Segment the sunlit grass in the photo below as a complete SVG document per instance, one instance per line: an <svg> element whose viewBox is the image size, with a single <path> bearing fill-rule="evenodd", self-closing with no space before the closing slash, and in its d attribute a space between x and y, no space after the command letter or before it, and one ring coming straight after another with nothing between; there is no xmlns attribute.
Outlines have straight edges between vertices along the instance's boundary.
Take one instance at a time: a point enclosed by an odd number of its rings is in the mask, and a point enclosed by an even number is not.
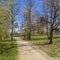
<svg viewBox="0 0 60 60"><path fill-rule="evenodd" d="M37 37L33 36L35 37L32 36L32 38L35 38L30 41L28 42L30 42L37 47L37 48L42 50L50 56L56 58L60 59L60 35L54 35L53 39L53 43L52 44L48 44L49 41L46 36L35 36ZM37 38L38 38L38 39L37 40ZM35 40L34 41L34 39L35 39Z"/></svg>
<svg viewBox="0 0 60 60"><path fill-rule="evenodd" d="M10 40L10 38L7 39L0 42L1 47L0 45L0 60L17 60L18 59L17 56L17 45L15 40L13 41Z"/></svg>

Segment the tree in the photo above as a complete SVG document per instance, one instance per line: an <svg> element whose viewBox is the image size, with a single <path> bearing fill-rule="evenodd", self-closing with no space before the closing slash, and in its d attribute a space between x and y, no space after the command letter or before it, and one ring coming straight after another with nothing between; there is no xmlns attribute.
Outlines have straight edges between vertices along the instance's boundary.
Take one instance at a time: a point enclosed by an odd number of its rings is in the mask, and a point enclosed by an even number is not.
<svg viewBox="0 0 60 60"><path fill-rule="evenodd" d="M11 17L11 40L13 40L13 38L14 28L15 16L19 13L19 9L21 9L16 5L20 5L18 4L17 4L15 0L14 0L10 3L9 7L10 5ZM16 8L17 7L19 8Z"/></svg>
<svg viewBox="0 0 60 60"><path fill-rule="evenodd" d="M9 25L11 14L11 12L9 8L10 8L10 4L12 4L13 0L0 0L0 8L1 6L0 10L1 8L0 13L1 11L0 15L2 15L0 17L1 21L0 19L1 24L0 27L1 27L0 31L2 32L0 36L3 37L7 38L8 34L10 27L9 29ZM3 34L3 32L4 32L4 33Z"/></svg>
<svg viewBox="0 0 60 60"><path fill-rule="evenodd" d="M41 17L36 16L38 17L35 24L36 24L36 29L37 27L38 33L40 33L42 36L44 33L44 29L46 25L46 21L44 16L39 16Z"/></svg>
<svg viewBox="0 0 60 60"><path fill-rule="evenodd" d="M23 10L23 15L25 20L25 24L26 28L25 29L27 33L27 39L30 40L31 40L31 36L32 28L32 14L35 6L34 5L33 0L27 0Z"/></svg>
<svg viewBox="0 0 60 60"><path fill-rule="evenodd" d="M18 22L15 22L14 25L14 33L16 33L15 30L16 29L20 30L19 29L19 27Z"/></svg>
<svg viewBox="0 0 60 60"><path fill-rule="evenodd" d="M47 21L49 25L48 24L49 28L49 36L50 40L49 44L53 43L52 42L53 35L53 31L59 26L60 22L60 17L59 19L60 15L60 12L59 14L60 10L60 1L58 0L44 0L45 10L43 10L47 12L47 14L46 15L48 19L48 21Z"/></svg>
<svg viewBox="0 0 60 60"><path fill-rule="evenodd" d="M9 10L6 10L6 7L3 8L2 6L0 6L0 37L2 41L2 38L4 38L6 35L7 30L9 30L7 28L8 27L8 24L6 24L9 20L10 17L9 16L10 16L10 11ZM5 8L5 9L4 9Z"/></svg>

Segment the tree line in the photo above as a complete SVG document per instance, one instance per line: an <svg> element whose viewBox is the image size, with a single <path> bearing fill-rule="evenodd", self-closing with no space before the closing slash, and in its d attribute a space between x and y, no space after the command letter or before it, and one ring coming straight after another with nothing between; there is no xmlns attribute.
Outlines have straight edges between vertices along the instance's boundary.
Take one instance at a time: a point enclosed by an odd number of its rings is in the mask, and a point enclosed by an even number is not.
<svg viewBox="0 0 60 60"><path fill-rule="evenodd" d="M20 28L22 28L22 32L25 34L26 34L28 40L31 40L31 33L34 32L34 31L43 35L44 31L46 30L47 37L50 41L49 42L50 45L52 43L53 33L54 30L58 29L58 28L60 24L60 0L42 0L42 7L43 6L41 9L42 9L42 14L39 14L41 13L36 11L37 8L35 8L39 6L38 5L37 1L40 2L41 2L40 0L24 0L25 1L24 6L22 9L22 15L24 19L22 23ZM15 23L15 17L20 11L20 7L16 8L17 6L15 5L19 4L18 5L20 4L16 3L18 1L12 0L5 0L7 1L3 0L0 0L0 40L2 40L10 36L11 36L11 40L13 40L13 34L16 26L17 28L18 26L19 25ZM40 11L40 7L39 9L38 7L39 11ZM25 38L25 35L24 36Z"/></svg>
<svg viewBox="0 0 60 60"><path fill-rule="evenodd" d="M13 36L15 28L19 27L18 26L17 22L15 22L15 16L18 14L19 8L16 8L16 5L18 5L16 1L14 0L0 0L0 41L1 41L9 37L11 37L11 40L13 40Z"/></svg>
<svg viewBox="0 0 60 60"><path fill-rule="evenodd" d="M41 15L39 12L35 11L37 3L36 2L37 1L32 0L27 0L27 1L24 6L22 13L24 17L24 21L22 23L21 28L22 26L22 31L25 33L26 33L27 39L30 40L31 40L31 35L32 31L37 31L39 33L40 30L42 35L44 32L45 29L46 31L47 37L50 41L49 42L50 45L52 43L53 35L53 31L57 29L58 29L58 28L60 24L60 0L42 0L42 4L43 8L40 8L44 11L43 12ZM39 2L41 1L37 0ZM25 36L24 34L24 39L25 37Z"/></svg>

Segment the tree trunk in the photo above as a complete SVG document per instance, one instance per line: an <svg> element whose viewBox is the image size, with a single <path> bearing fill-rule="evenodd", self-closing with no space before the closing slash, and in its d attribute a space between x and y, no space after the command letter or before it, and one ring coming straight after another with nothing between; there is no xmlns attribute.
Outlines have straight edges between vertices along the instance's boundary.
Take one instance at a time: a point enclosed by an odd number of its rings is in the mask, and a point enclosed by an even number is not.
<svg viewBox="0 0 60 60"><path fill-rule="evenodd" d="M11 42L13 39L13 34L11 34Z"/></svg>
<svg viewBox="0 0 60 60"><path fill-rule="evenodd" d="M6 32L5 39L8 38L8 34Z"/></svg>
<svg viewBox="0 0 60 60"><path fill-rule="evenodd" d="M0 41L2 41L2 36L0 34Z"/></svg>
<svg viewBox="0 0 60 60"><path fill-rule="evenodd" d="M31 33L29 33L29 40L31 40Z"/></svg>
<svg viewBox="0 0 60 60"><path fill-rule="evenodd" d="M28 38L28 33L27 35L27 40Z"/></svg>
<svg viewBox="0 0 60 60"><path fill-rule="evenodd" d="M47 28L48 24L46 27L47 30L46 35L47 33L47 38L50 39L49 33L48 30L48 26Z"/></svg>
<svg viewBox="0 0 60 60"><path fill-rule="evenodd" d="M13 24L14 22L12 17L11 23L12 27L11 32L11 40L13 40Z"/></svg>
<svg viewBox="0 0 60 60"><path fill-rule="evenodd" d="M31 40L31 33L30 31L27 35L27 39L30 40Z"/></svg>
<svg viewBox="0 0 60 60"><path fill-rule="evenodd" d="M52 44L53 33L53 29L51 29L50 34L50 40L49 44Z"/></svg>

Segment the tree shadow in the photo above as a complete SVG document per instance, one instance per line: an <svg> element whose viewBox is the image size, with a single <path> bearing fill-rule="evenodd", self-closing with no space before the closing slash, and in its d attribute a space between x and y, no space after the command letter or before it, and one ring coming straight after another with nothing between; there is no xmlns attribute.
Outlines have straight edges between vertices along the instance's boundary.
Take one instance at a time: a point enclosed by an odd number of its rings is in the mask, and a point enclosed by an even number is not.
<svg viewBox="0 0 60 60"><path fill-rule="evenodd" d="M42 43L38 42L40 43L33 43L33 45L39 46L42 45L40 46L47 45L51 45L47 42Z"/></svg>
<svg viewBox="0 0 60 60"><path fill-rule="evenodd" d="M49 38L32 38L32 40L44 40Z"/></svg>
<svg viewBox="0 0 60 60"><path fill-rule="evenodd" d="M6 52L6 53L9 52L11 49L14 49L18 47L25 47L25 46L28 46L27 44L16 44L16 43L14 43L16 40L12 41L13 43L9 44L11 41L9 41L7 40L2 42L2 44L1 44L2 53L1 53L2 54L3 52ZM8 43L3 43L3 42L8 42ZM18 40L18 41L20 41ZM14 44L13 43L14 43Z"/></svg>
<svg viewBox="0 0 60 60"><path fill-rule="evenodd" d="M60 38L60 36L54 36L56 37L52 37L55 39Z"/></svg>
<svg viewBox="0 0 60 60"><path fill-rule="evenodd" d="M0 40L2 42L9 41L16 41L16 38L15 38L12 40L10 39L12 38L8 39ZM17 37L17 41L21 41L19 40L24 38L22 38L18 39Z"/></svg>

